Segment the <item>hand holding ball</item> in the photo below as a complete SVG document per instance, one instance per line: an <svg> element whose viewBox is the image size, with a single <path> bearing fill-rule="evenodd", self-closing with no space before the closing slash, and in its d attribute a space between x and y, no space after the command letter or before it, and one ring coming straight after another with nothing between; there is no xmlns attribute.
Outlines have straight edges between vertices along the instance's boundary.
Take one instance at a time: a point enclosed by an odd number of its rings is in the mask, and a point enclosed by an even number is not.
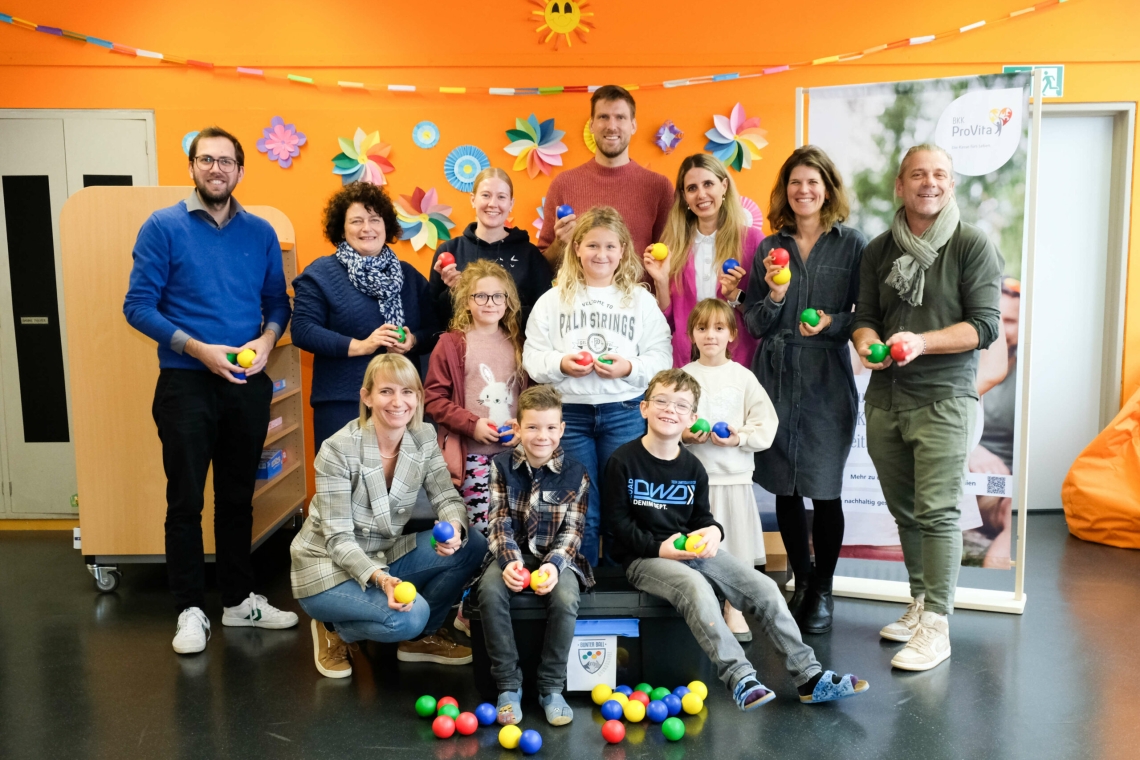
<svg viewBox="0 0 1140 760"><path fill-rule="evenodd" d="M432 533L437 542L444 543L451 540L455 535L455 531L450 522L438 522L434 527Z"/></svg>
<svg viewBox="0 0 1140 760"><path fill-rule="evenodd" d="M722 439L730 438L732 434L727 423L722 421L715 423L712 427L711 432Z"/></svg>
<svg viewBox="0 0 1140 760"><path fill-rule="evenodd" d="M448 266L454 265L456 261L454 257L451 253L445 252L440 254L438 258L439 268L442 269Z"/></svg>
<svg viewBox="0 0 1140 760"><path fill-rule="evenodd" d="M800 321L812 327L816 327L820 321L820 314L816 309L810 308L803 311L800 316Z"/></svg>
<svg viewBox="0 0 1140 760"><path fill-rule="evenodd" d="M574 360L575 363L581 366L590 366L593 362L593 355L588 351L583 351L579 352Z"/></svg>
<svg viewBox="0 0 1140 760"><path fill-rule="evenodd" d="M679 551L684 551L687 538L685 535L679 535L673 542L673 547Z"/></svg>
<svg viewBox="0 0 1140 760"><path fill-rule="evenodd" d="M897 362L906 361L908 352L905 345L901 342L891 345L890 352L891 357Z"/></svg>
<svg viewBox="0 0 1140 760"><path fill-rule="evenodd" d="M536 570L531 576L529 585L531 589L537 591L539 587L549 579L549 575L547 572L540 570Z"/></svg>
<svg viewBox="0 0 1140 760"><path fill-rule="evenodd" d="M790 268L784 267L772 277L772 282L777 285L784 285L790 282L791 276Z"/></svg>
<svg viewBox="0 0 1140 760"><path fill-rule="evenodd" d="M703 535L692 535L687 537L685 544L685 550L694 553L699 553L706 543L706 541Z"/></svg>
<svg viewBox="0 0 1140 760"><path fill-rule="evenodd" d="M512 429L510 425L504 425L497 428L497 432L500 434L499 443L505 444L510 442L514 437Z"/></svg>
<svg viewBox="0 0 1140 760"><path fill-rule="evenodd" d="M695 434L710 432L711 428L710 424L705 418L698 418L689 431Z"/></svg>
<svg viewBox="0 0 1140 760"><path fill-rule="evenodd" d="M871 363L880 363L884 361L890 352L889 347L882 343L874 343L869 346L870 354L868 358Z"/></svg>
<svg viewBox="0 0 1140 760"><path fill-rule="evenodd" d="M522 578L523 591L531 584L532 576L531 572L523 567L520 571Z"/></svg>
<svg viewBox="0 0 1140 760"><path fill-rule="evenodd" d="M661 261L667 258L669 252L667 247L662 243L654 243L651 247L651 255L656 261Z"/></svg>
<svg viewBox="0 0 1140 760"><path fill-rule="evenodd" d="M556 221L563 218L574 214L574 209L569 205L559 205L556 209Z"/></svg>
<svg viewBox="0 0 1140 760"><path fill-rule="evenodd" d="M733 258L729 258L731 259L726 260L722 266L722 272L725 274L729 274L731 271L733 269L740 266L740 262Z"/></svg>
<svg viewBox="0 0 1140 760"><path fill-rule="evenodd" d="M790 254L785 248L776 248L771 251L770 254L772 261L776 266L785 267L790 263Z"/></svg>
<svg viewBox="0 0 1140 760"><path fill-rule="evenodd" d="M413 602L417 595L417 591L414 585L409 582L405 581L396 585L393 591L393 597L399 604L408 604Z"/></svg>

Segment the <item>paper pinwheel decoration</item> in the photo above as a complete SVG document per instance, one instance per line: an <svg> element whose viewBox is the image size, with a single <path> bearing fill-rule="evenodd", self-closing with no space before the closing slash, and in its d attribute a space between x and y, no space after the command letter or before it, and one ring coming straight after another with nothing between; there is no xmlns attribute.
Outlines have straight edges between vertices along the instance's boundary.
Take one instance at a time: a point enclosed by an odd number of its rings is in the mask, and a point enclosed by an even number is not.
<svg viewBox="0 0 1140 760"><path fill-rule="evenodd" d="M671 153L677 146L683 137L683 132L677 128L671 120L667 120L657 131L655 137L655 144L667 155Z"/></svg>
<svg viewBox="0 0 1140 760"><path fill-rule="evenodd" d="M378 185L386 184L385 174L393 172L395 168L388 158L391 149L390 145L381 141L378 130L366 135L362 129L357 128L352 142L345 138L337 138L342 151L332 159L334 164L333 173L341 176L343 185L356 181L363 181Z"/></svg>
<svg viewBox="0 0 1140 760"><path fill-rule="evenodd" d="M592 153L596 153L597 147L596 140L590 129L591 123L592 120L588 119L583 130L583 138L586 146L590 151Z"/></svg>
<svg viewBox="0 0 1140 760"><path fill-rule="evenodd" d="M474 179L482 171L490 166L489 158L481 149L472 145L462 145L452 150L445 159L444 168L445 176L451 186L463 192L472 192Z"/></svg>
<svg viewBox="0 0 1140 760"><path fill-rule="evenodd" d="M744 211L746 227L753 228L763 231L763 219L762 212L758 205L751 199L741 195L740 201Z"/></svg>
<svg viewBox="0 0 1140 760"><path fill-rule="evenodd" d="M280 116L273 116L269 127L263 129L263 137L256 142L257 151L267 154L269 159L277 162L280 168L286 169L290 167L294 157L299 155L300 147L306 143L306 137L304 133L299 133L293 124L285 124Z"/></svg>
<svg viewBox="0 0 1140 760"><path fill-rule="evenodd" d="M185 155L189 156L189 152L190 146L195 137L200 133L196 130L185 133L180 144Z"/></svg>
<svg viewBox="0 0 1140 760"><path fill-rule="evenodd" d="M738 102L733 108L729 117L717 114L713 116L715 127L705 133L709 140L704 149L738 172L750 168L753 159L761 159L759 150L767 145L766 131L760 128L760 117L746 118L743 106Z"/></svg>
<svg viewBox="0 0 1140 760"><path fill-rule="evenodd" d="M437 191L433 188L426 192L417 186L411 196L401 195L395 202L397 216L401 226L400 240L409 240L416 251L426 245L434 251L441 240L448 240L451 236L449 230L456 226L449 217L453 208L439 203Z"/></svg>
<svg viewBox="0 0 1140 760"><path fill-rule="evenodd" d="M538 216L532 223L532 224L538 231L541 234L544 222L544 216L545 196L543 196L539 205L536 209Z"/></svg>
<svg viewBox="0 0 1140 760"><path fill-rule="evenodd" d="M412 136L414 144L418 147L424 149L428 149L433 147L439 142L440 134L439 128L432 121L422 121L413 128Z"/></svg>
<svg viewBox="0 0 1140 760"><path fill-rule="evenodd" d="M514 171L526 170L532 179L540 172L550 176L552 165L562 166L561 154L569 149L561 140L565 133L554 128L554 120L550 119L540 123L533 113L526 119L516 119L516 129L507 130L506 134L513 141L503 149L508 153L515 156Z"/></svg>

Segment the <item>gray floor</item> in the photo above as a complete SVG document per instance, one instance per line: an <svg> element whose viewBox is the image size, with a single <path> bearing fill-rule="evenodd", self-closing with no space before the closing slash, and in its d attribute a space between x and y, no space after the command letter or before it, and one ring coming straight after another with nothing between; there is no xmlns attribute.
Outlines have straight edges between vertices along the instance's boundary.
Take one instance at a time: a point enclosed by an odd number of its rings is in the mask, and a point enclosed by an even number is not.
<svg viewBox="0 0 1140 760"><path fill-rule="evenodd" d="M126 566L122 587L114 594L99 596L67 534L0 532L0 758L438 758L506 758L522 756L499 748L492 730L439 742L413 712L413 701L420 693L451 694L467 709L477 702L468 669L397 663L390 651L372 647L352 678L338 682L320 677L313 667L307 618L299 629L281 632L222 628L216 592L210 599L214 636L203 656L179 657L169 649L174 626L163 566ZM900 612L897 606L866 601L838 600L834 632L808 639L826 666L870 680L870 693L837 705L802 706L765 642L756 640L748 650L764 681L780 694L776 701L747 716L737 711L722 688L713 688L706 715L687 718L688 736L669 746L655 727L634 728L623 745L605 748L599 730L600 717L585 694L570 697L578 717L568 728L549 728L529 698L523 728L538 728L546 741L539 757L666 758L670 760L747 757L830 758L1134 758L1140 756L1140 666L1134 643L1140 635L1140 553L1080 542L1068 535L1061 515L1035 515L1029 520L1028 605L1024 617L963 611L952 617L953 659L925 675L891 672L888 662L895 647L878 640L877 629ZM287 530L257 551L258 571L272 602L299 611L288 594ZM1012 573L967 569L961 585L1011 588ZM862 570L897 578L898 567L861 564Z"/></svg>

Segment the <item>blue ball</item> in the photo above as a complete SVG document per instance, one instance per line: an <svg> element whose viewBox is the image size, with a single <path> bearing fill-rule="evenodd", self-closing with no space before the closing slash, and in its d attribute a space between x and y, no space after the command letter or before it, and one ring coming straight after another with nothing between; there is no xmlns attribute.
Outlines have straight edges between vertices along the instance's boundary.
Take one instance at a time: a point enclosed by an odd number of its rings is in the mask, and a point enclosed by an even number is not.
<svg viewBox="0 0 1140 760"><path fill-rule="evenodd" d="M454 527L448 522L439 522L434 527L432 532L435 539L441 543L449 541L454 537L455 533Z"/></svg>
<svg viewBox="0 0 1140 760"><path fill-rule="evenodd" d="M521 735L518 746L524 754L529 755L537 753L541 747L543 742L540 734L534 730L526 730Z"/></svg>
<svg viewBox="0 0 1140 760"><path fill-rule="evenodd" d="M670 716L669 708L663 700L652 700L646 708L646 714L653 723L660 723Z"/></svg>
<svg viewBox="0 0 1140 760"><path fill-rule="evenodd" d="M735 259L731 258L726 260L722 266L722 271L727 274L734 268L740 266L740 262Z"/></svg>
<svg viewBox="0 0 1140 760"><path fill-rule="evenodd" d="M607 700L601 707L601 715L607 720L621 720L623 716L623 708L621 703L615 700Z"/></svg>
<svg viewBox="0 0 1140 760"><path fill-rule="evenodd" d="M725 439L730 438L732 434L727 423L725 422L717 422L712 427L712 432L716 434L719 438Z"/></svg>
<svg viewBox="0 0 1140 760"><path fill-rule="evenodd" d="M487 726L495 723L497 718L497 710L495 706L489 703L485 702L478 705L474 711L480 725Z"/></svg>
<svg viewBox="0 0 1140 760"><path fill-rule="evenodd" d="M690 693L690 689L686 686L680 686L675 688L672 693L679 699L683 698L684 695Z"/></svg>
<svg viewBox="0 0 1140 760"><path fill-rule="evenodd" d="M615 687L614 691L620 692L626 695L627 697L632 694L633 690L631 687L624 685L619 685Z"/></svg>
<svg viewBox="0 0 1140 760"><path fill-rule="evenodd" d="M574 214L574 210L571 206L567 205L561 205L556 208L556 219L561 219L566 216Z"/></svg>
<svg viewBox="0 0 1140 760"><path fill-rule="evenodd" d="M501 435L499 442L505 444L513 440L513 435L511 426L507 425L503 425L496 430L501 434L508 433L505 435Z"/></svg>
<svg viewBox="0 0 1140 760"><path fill-rule="evenodd" d="M681 697L680 697L672 693L667 695L661 700L667 708L668 714L670 717L678 715L682 709Z"/></svg>

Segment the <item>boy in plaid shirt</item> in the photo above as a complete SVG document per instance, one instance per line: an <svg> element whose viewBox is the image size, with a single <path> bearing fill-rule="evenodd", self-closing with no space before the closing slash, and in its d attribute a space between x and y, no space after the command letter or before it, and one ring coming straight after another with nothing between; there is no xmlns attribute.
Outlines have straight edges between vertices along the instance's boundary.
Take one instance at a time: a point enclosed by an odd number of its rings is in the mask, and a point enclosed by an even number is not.
<svg viewBox="0 0 1140 760"><path fill-rule="evenodd" d="M489 550L478 586L479 606L492 673L498 689L498 723L505 725L521 722L522 675L510 615L511 594L525 591L527 574L533 573L531 587L547 604L547 626L538 675L539 701L551 726L569 724L574 714L562 695L566 679L566 666L576 623L580 588L590 588L594 582L590 565L579 553L587 507L589 479L584 466L566 456L559 445L564 429L561 394L550 386L534 386L520 394L517 408L520 445L493 457L490 476Z"/></svg>

